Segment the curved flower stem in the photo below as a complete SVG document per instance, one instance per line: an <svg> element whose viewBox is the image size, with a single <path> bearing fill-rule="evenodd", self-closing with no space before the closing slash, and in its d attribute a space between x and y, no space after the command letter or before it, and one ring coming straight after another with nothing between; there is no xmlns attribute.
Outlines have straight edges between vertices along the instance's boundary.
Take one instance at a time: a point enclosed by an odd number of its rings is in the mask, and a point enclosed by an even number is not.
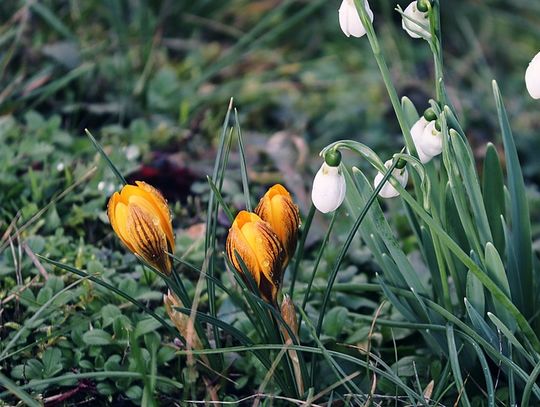
<svg viewBox="0 0 540 407"><path fill-rule="evenodd" d="M374 190L365 205L350 231L344 244L343 245L335 263L332 271L328 279L328 284L325 291L316 327L316 335L319 339L321 332L327 306L329 301L333 286L337 277L338 272L348 250L362 222L366 216L369 210L376 199L379 193L390 177L397 165L399 160L395 159L392 164L385 173L381 181ZM311 373L310 377L313 380L316 367L316 363L312 360Z"/></svg>
<svg viewBox="0 0 540 407"><path fill-rule="evenodd" d="M294 290L297 277L297 273L299 268L299 265L303 256L304 247L305 243L315 212L315 206L312 204L308 213L303 229L301 238L297 249L295 261L291 276L291 283L289 293L290 297L293 298Z"/></svg>
<svg viewBox="0 0 540 407"><path fill-rule="evenodd" d="M358 11L361 21L366 30L368 39L371 46L374 57L380 70L383 81L385 85L402 132L405 140L405 144L409 152L414 155L417 156L416 150L405 115L401 106L397 92L390 77L390 73L383 55L382 54L373 26L361 0L355 0L355 4Z"/></svg>

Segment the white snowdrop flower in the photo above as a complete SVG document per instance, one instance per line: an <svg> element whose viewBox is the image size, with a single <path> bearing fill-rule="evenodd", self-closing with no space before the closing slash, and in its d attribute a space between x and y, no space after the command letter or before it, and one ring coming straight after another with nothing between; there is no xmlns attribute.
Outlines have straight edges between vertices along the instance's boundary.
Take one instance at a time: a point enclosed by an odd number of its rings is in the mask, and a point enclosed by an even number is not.
<svg viewBox="0 0 540 407"><path fill-rule="evenodd" d="M138 146L136 145L130 145L126 147L125 146L124 150L126 157L129 161L132 161L138 158L140 154L140 150Z"/></svg>
<svg viewBox="0 0 540 407"><path fill-rule="evenodd" d="M56 170L59 172L63 171L65 168L65 164L63 162L59 162L56 167Z"/></svg>
<svg viewBox="0 0 540 407"><path fill-rule="evenodd" d="M312 199L313 203L318 210L323 213L326 213L334 211L341 205L344 199L346 191L346 182L338 162L337 166L331 166L324 162L314 178L312 190Z"/></svg>
<svg viewBox="0 0 540 407"><path fill-rule="evenodd" d="M428 13L420 11L417 6L417 1L412 1L403 12L405 16L402 16L402 28L413 38L418 38L431 39L431 34L427 29L429 26Z"/></svg>
<svg viewBox="0 0 540 407"><path fill-rule="evenodd" d="M532 98L536 99L540 99L540 51L534 57L529 64L526 70L525 77L525 81L527 89Z"/></svg>
<svg viewBox="0 0 540 407"><path fill-rule="evenodd" d="M108 194L112 194L116 189L115 185L112 182L107 185L107 190Z"/></svg>
<svg viewBox="0 0 540 407"><path fill-rule="evenodd" d="M438 155L442 152L443 144L442 133L436 129L435 125L435 121L430 121L426 126L422 134L419 144L420 148L423 152L425 154L433 157Z"/></svg>
<svg viewBox="0 0 540 407"><path fill-rule="evenodd" d="M366 34L366 30L361 21L360 17L353 0L343 0L338 11L339 15L339 21L341 29L347 37L351 36L357 37L361 37ZM369 6L368 1L364 0L364 7L372 23L373 21L373 13Z"/></svg>
<svg viewBox="0 0 540 407"><path fill-rule="evenodd" d="M423 133L426 127L430 123L422 115L419 120L414 124L410 131L418 156L422 164L429 162L433 157L433 156L426 154L421 147Z"/></svg>
<svg viewBox="0 0 540 407"><path fill-rule="evenodd" d="M383 186L379 193L382 198L390 198L395 197L399 195L399 192L391 184L388 180ZM405 187L407 183L408 179L408 172L406 168L399 169L395 168L391 173L401 186ZM374 179L374 188L376 188L381 182L385 174L378 172ZM384 165L388 170L392 165L392 160L387 160Z"/></svg>
<svg viewBox="0 0 540 407"><path fill-rule="evenodd" d="M104 190L106 186L106 182L102 181L100 181L97 186L97 188L99 191L103 191Z"/></svg>

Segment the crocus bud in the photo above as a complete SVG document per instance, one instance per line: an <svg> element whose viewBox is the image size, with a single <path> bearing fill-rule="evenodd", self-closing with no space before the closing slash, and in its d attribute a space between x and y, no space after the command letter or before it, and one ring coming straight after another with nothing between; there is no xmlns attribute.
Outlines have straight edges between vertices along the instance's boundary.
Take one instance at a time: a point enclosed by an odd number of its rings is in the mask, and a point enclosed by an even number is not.
<svg viewBox="0 0 540 407"><path fill-rule="evenodd" d="M120 192L115 192L111 197L108 204L108 216L114 231L129 250L153 267L166 274L171 274L172 264L167 252L173 252L174 246L174 239L170 213L166 201L157 189L144 182L136 181L136 185L125 185Z"/></svg>
<svg viewBox="0 0 540 407"><path fill-rule="evenodd" d="M313 203L318 210L323 213L326 213L334 211L341 205L345 197L346 189L346 183L339 162L335 166L327 164L325 161L317 173L313 182L312 193L312 199Z"/></svg>
<svg viewBox="0 0 540 407"><path fill-rule="evenodd" d="M431 35L429 31L429 21L427 12L423 12L419 10L417 5L417 1L412 1L406 8L403 13L402 20L402 28L413 38L419 38L430 39Z"/></svg>
<svg viewBox="0 0 540 407"><path fill-rule="evenodd" d="M276 184L268 190L264 196L262 197L254 211L260 218L268 223L279 239L285 251L284 268L293 255L296 247L300 222L299 212L298 208L293 202L290 194L282 185Z"/></svg>
<svg viewBox="0 0 540 407"><path fill-rule="evenodd" d="M420 142L420 147L425 155L435 156L441 153L443 148L443 144L442 133L436 129L436 121L430 121L426 126L422 134Z"/></svg>
<svg viewBox="0 0 540 407"><path fill-rule="evenodd" d="M391 173L401 186L405 187L407 183L408 179L408 172L406 168L399 169L395 168ZM380 196L384 198L390 198L398 196L399 192L391 185L389 181L386 181L379 193ZM374 188L376 188L381 182L385 174L379 172L375 177L374 182ZM392 165L392 160L387 160L384 165L388 170Z"/></svg>
<svg viewBox="0 0 540 407"><path fill-rule="evenodd" d="M255 282L263 299L275 305L278 291L281 285L285 252L278 237L269 224L260 218L257 214L241 210L236 217L228 233L226 244L226 253L232 264L239 273L243 273L242 267L235 253L239 256Z"/></svg>
<svg viewBox="0 0 540 407"><path fill-rule="evenodd" d="M417 122L413 126L410 131L419 159L424 164L430 161L434 157L425 153L422 148L422 141L423 133L425 129L429 122L422 115Z"/></svg>
<svg viewBox="0 0 540 407"><path fill-rule="evenodd" d="M362 23L359 15L353 0L343 0L338 11L339 15L339 21L341 29L347 37L351 36L357 37L361 37L366 34L366 30ZM367 0L364 0L364 7L372 23L373 21L373 13L369 6Z"/></svg>
<svg viewBox="0 0 540 407"><path fill-rule="evenodd" d="M289 295L285 295L282 302L281 307L281 315L283 319L289 327L292 332L295 336L298 336L298 322L295 307L293 302ZM293 343L289 333L286 329L281 329L286 343Z"/></svg>
<svg viewBox="0 0 540 407"><path fill-rule="evenodd" d="M535 55L535 56L529 64L526 71L525 76L525 80L527 89L532 98L536 99L540 99L540 52Z"/></svg>
<svg viewBox="0 0 540 407"><path fill-rule="evenodd" d="M178 331L186 341L186 344L193 349L203 349L199 338L196 332L193 328L193 326L189 327L189 316L175 309L176 308L182 308L183 304L177 296L169 290L167 294L163 296L163 299L166 312Z"/></svg>

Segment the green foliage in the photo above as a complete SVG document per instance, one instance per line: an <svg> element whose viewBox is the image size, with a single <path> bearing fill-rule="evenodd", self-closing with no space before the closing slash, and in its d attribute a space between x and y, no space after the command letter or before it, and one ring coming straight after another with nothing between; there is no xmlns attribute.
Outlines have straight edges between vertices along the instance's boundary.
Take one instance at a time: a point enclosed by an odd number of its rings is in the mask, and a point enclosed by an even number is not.
<svg viewBox="0 0 540 407"><path fill-rule="evenodd" d="M441 75L443 51L435 40L431 45L410 42L399 29L391 2L374 3L376 32L361 40L346 39L338 29L335 2L318 1L249 2L47 1L2 3L0 74L0 366L0 404L14 405L17 398L30 405L72 392L65 405L93 398L99 405L167 405L179 400L202 400L215 390L220 400L235 401L258 392L272 396L261 403L278 404L288 398L325 402L436 405L534 404L540 398L537 277L538 195L525 181L538 181L538 121L524 92L522 69L536 50L538 7L529 1L442 4L441 24L445 29L444 79L431 86L430 49L435 55L434 74ZM294 142L315 150L324 145L350 149L363 155L347 175L347 208L333 217L329 229L306 200L300 201L304 220L300 247L285 277L284 291L291 294L301 316L300 333L287 350L284 345L285 322L223 258L223 237L238 208L252 208L253 198L265 185L282 178L298 199L304 195L319 159L300 160L291 172L270 155L267 135L285 128L300 135ZM196 173L181 202L170 201L176 233L176 272L165 280L151 272L121 246L111 232L105 210L107 197L144 163L159 167L171 157ZM413 189L400 190L403 199L378 204L370 179L387 157L401 149L403 136L412 152L409 128L429 104L440 121L445 140L442 158L424 166L405 152L395 155L407 162ZM162 307L163 295L170 288L184 303L177 311L194 316L194 328L205 349L186 350ZM507 107L494 84L496 112L489 102L491 78L500 77ZM224 114L224 105L232 94L239 109ZM371 59L368 42L383 53ZM85 127L95 136L94 146L85 135ZM292 350L296 351L300 373L296 372ZM431 401L423 398L432 382Z"/></svg>

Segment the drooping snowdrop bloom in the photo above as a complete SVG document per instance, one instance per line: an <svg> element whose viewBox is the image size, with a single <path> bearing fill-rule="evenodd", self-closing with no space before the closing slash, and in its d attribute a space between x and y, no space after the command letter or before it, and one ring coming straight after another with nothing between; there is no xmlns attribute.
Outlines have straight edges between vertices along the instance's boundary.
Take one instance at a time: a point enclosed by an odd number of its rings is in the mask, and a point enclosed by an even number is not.
<svg viewBox="0 0 540 407"><path fill-rule="evenodd" d="M320 212L325 213L335 211L342 203L345 197L346 189L346 183L341 167L340 169L341 155L338 151L327 153L324 162L317 173L313 182L312 193L312 200L314 205Z"/></svg>
<svg viewBox="0 0 540 407"><path fill-rule="evenodd" d="M422 115L419 120L414 124L410 131L418 156L418 157L423 165L428 162L434 157L425 153L422 148L422 141L423 133L426 127L430 123Z"/></svg>
<svg viewBox="0 0 540 407"><path fill-rule="evenodd" d="M420 142L420 147L424 154L428 155L433 157L440 154L443 148L443 143L442 134L436 127L436 122L431 120L426 126L422 134Z"/></svg>
<svg viewBox="0 0 540 407"><path fill-rule="evenodd" d="M402 16L402 28L413 38L419 38L430 39L431 35L427 28L429 27L428 13L420 11L417 6L417 1L412 1L407 7L404 11L404 16Z"/></svg>
<svg viewBox="0 0 540 407"><path fill-rule="evenodd" d="M390 198L398 196L399 192L395 188L389 181L386 181L379 193L382 198ZM406 168L398 169L400 168L395 168L392 172L393 177L398 181L401 186L405 187L407 183L408 179L408 172ZM381 182L385 174L378 172L374 179L374 188L376 188ZM387 160L384 165L388 170L392 165L392 160Z"/></svg>
<svg viewBox="0 0 540 407"><path fill-rule="evenodd" d="M352 36L357 37L361 37L366 34L366 30L361 21L360 17L353 0L343 0L341 5L338 11L339 15L339 21L341 29L347 37ZM372 23L373 21L373 13L369 6L368 1L364 0L364 7Z"/></svg>
<svg viewBox="0 0 540 407"><path fill-rule="evenodd" d="M532 98L536 99L540 99L540 52L535 55L535 56L529 64L526 71L525 76L525 80L527 89Z"/></svg>

